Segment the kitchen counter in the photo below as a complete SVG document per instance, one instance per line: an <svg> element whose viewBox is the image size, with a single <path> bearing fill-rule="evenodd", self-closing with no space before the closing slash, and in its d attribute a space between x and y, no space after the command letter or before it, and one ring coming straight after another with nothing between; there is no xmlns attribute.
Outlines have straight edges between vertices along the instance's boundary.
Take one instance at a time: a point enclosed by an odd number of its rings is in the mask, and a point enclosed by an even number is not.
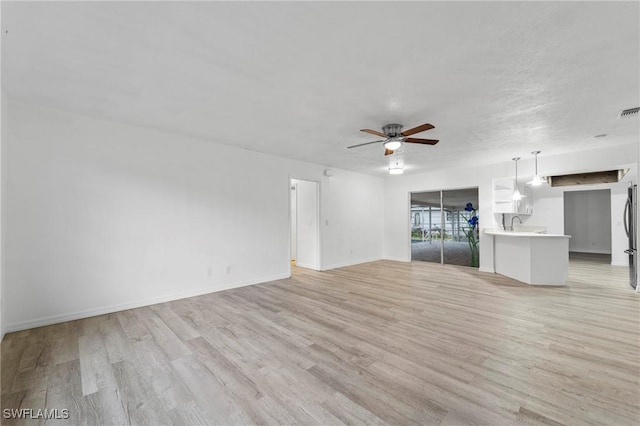
<svg viewBox="0 0 640 426"><path fill-rule="evenodd" d="M485 229L484 233L492 237L493 245L494 272L498 273L532 285L565 285L568 278L569 242L570 236L558 234L550 234L544 233L544 228L538 229L528 229L518 228L513 231L506 231L499 229Z"/></svg>
<svg viewBox="0 0 640 426"><path fill-rule="evenodd" d="M560 234L549 234L545 232L539 232L519 230L517 229L513 231L495 230L487 229L484 234L493 235L499 235L513 237L560 237L569 238L571 237L566 235Z"/></svg>

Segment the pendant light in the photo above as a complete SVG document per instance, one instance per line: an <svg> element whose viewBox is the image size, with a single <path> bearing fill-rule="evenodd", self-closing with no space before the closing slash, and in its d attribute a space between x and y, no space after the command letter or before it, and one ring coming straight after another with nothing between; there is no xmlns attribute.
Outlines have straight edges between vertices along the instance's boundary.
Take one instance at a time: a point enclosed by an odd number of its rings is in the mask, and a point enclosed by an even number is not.
<svg viewBox="0 0 640 426"><path fill-rule="evenodd" d="M403 173L403 165L399 164L398 156L396 154L396 157L395 164L390 166L388 170L389 170L389 174L394 175L404 174Z"/></svg>
<svg viewBox="0 0 640 426"><path fill-rule="evenodd" d="M534 154L535 158L535 174L531 183L533 187L534 186L539 186L543 183L543 179L538 175L537 158L538 154L542 151L533 151L532 154Z"/></svg>
<svg viewBox="0 0 640 426"><path fill-rule="evenodd" d="M515 163L515 188L512 197L512 199L516 201L521 200L522 196L518 188L518 174L517 163L519 159L520 161L520 157L515 157L511 159L516 162Z"/></svg>

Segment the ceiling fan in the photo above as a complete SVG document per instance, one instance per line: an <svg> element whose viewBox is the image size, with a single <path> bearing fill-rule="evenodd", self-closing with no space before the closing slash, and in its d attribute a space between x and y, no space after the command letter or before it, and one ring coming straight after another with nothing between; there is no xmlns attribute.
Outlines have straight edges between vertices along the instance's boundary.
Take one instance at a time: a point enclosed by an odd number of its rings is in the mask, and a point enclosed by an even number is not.
<svg viewBox="0 0 640 426"><path fill-rule="evenodd" d="M382 142L385 148L385 152L384 155L389 155L402 146L402 143L412 143L432 145L438 144L439 140L430 139L412 138L408 136L435 128L433 125L427 123L402 132L402 124L389 124L382 126L382 132L369 129L361 129L361 131L385 138L384 139L350 146L346 148L353 148Z"/></svg>

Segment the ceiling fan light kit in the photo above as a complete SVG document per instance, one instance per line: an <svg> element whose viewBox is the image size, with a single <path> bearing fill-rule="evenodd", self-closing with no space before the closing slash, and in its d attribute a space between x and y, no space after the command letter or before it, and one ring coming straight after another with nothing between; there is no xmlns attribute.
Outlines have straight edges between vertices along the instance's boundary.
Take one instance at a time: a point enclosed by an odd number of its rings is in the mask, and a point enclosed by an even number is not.
<svg viewBox="0 0 640 426"><path fill-rule="evenodd" d="M404 170L404 165L399 164L399 160L397 154L396 157L395 164L392 164L389 168L389 174L394 175L398 175L403 174Z"/></svg>
<svg viewBox="0 0 640 426"><path fill-rule="evenodd" d="M403 174L403 167L401 166L394 165L389 168L389 174L394 175L398 175Z"/></svg>
<svg viewBox="0 0 640 426"><path fill-rule="evenodd" d="M370 129L361 129L362 132L385 138L385 139L353 145L346 148L354 148L377 143L382 143L385 150L384 155L391 155L405 143L409 143L433 145L437 144L439 140L430 139L412 138L408 136L435 128L432 124L425 123L425 124L403 131L402 132L403 126L400 124L387 124L382 127L382 132ZM398 174L402 173L395 172L391 174Z"/></svg>
<svg viewBox="0 0 640 426"><path fill-rule="evenodd" d="M401 147L402 143L402 141L398 139L392 139L386 142L385 142L384 146L386 150L394 151Z"/></svg>

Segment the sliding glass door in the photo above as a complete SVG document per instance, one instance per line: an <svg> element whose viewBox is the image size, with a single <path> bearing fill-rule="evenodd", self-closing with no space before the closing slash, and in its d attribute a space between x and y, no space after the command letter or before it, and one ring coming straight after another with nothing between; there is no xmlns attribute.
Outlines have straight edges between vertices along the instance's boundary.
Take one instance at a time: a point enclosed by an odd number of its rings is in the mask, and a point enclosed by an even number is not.
<svg viewBox="0 0 640 426"><path fill-rule="evenodd" d="M440 199L441 191L435 192L427 192L412 194L411 199L411 246L412 260L417 260L441 263L442 218L441 201Z"/></svg>
<svg viewBox="0 0 640 426"><path fill-rule="evenodd" d="M477 213L478 203L478 189L474 188L467 189L435 191L415 193L411 194L411 259L447 264L478 267L479 261L478 217Z"/></svg>

